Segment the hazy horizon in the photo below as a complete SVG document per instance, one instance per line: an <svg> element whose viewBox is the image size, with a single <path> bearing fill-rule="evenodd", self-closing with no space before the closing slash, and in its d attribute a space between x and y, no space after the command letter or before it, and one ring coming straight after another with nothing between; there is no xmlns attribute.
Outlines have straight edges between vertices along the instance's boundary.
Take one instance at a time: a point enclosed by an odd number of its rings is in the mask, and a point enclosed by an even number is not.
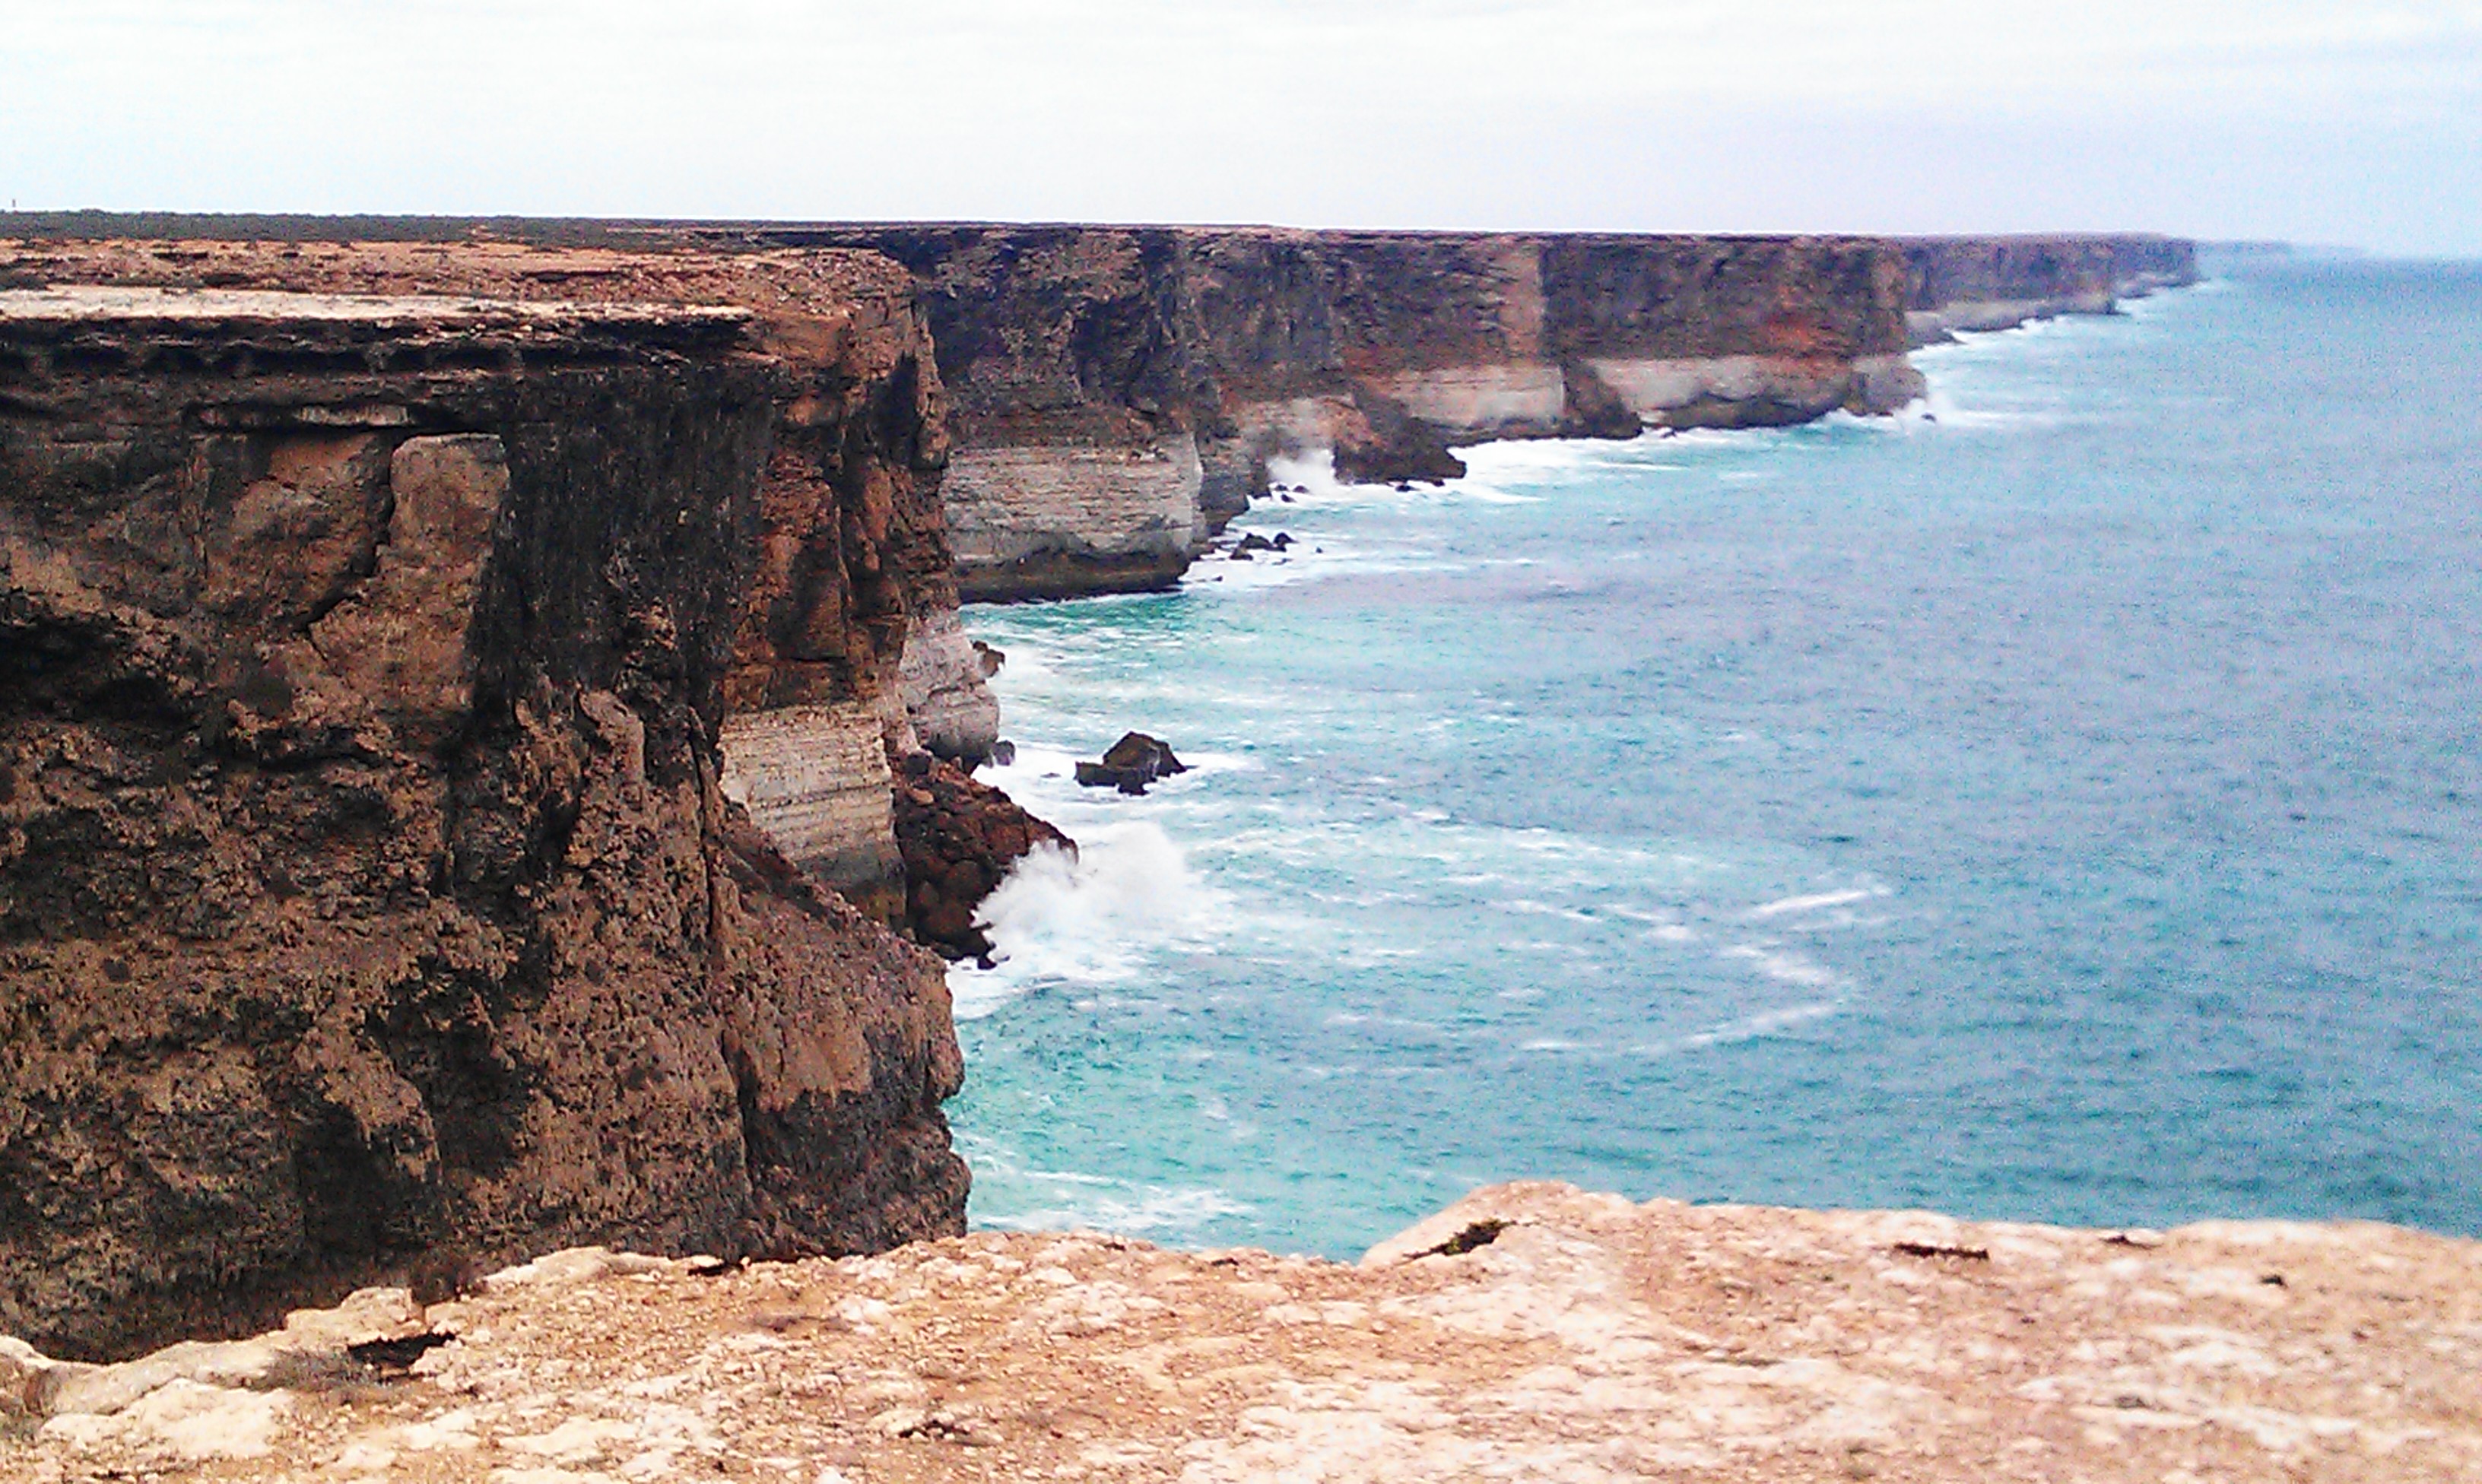
<svg viewBox="0 0 2482 1484"><path fill-rule="evenodd" d="M1934 0L1893 0L1866 12L1806 0L1773 3L1433 0L1201 0L1175 10L1086 0L994 6L922 0L906 11L774 0L718 0L694 13L643 0L420 0L390 6L286 0L106 0L71 11L0 0L12 39L0 67L0 203L40 210L732 219L1174 221L1351 227L1882 233L2152 230L2210 241L2277 240L2415 256L2482 255L2482 6L2095 2L2072 25Z"/></svg>

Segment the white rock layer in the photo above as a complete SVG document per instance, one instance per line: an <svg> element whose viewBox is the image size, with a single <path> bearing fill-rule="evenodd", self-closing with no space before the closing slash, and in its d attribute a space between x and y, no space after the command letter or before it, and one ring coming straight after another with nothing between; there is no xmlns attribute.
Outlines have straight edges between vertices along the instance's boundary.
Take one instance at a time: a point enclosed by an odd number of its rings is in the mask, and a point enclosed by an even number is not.
<svg viewBox="0 0 2482 1484"><path fill-rule="evenodd" d="M982 653L974 648L958 612L952 610L913 617L902 651L898 690L911 725L921 744L940 756L976 761L986 758L999 736L1000 710L988 683L989 672Z"/></svg>
<svg viewBox="0 0 2482 1484"><path fill-rule="evenodd" d="M902 868L894 837L883 718L868 705L795 706L733 715L725 719L719 737L725 762L721 786L726 796L742 804L785 855L841 888L901 878Z"/></svg>
<svg viewBox="0 0 2482 1484"><path fill-rule="evenodd" d="M961 575L968 580L975 570L1053 555L1086 558L1186 557L1206 539L1198 501L1201 473L1196 440L1185 432L1139 445L1040 444L961 448L952 456L942 485L942 506Z"/></svg>
<svg viewBox="0 0 2482 1484"><path fill-rule="evenodd" d="M1503 363L1412 371L1372 378L1369 384L1405 407L1414 417L1446 430L1452 440L1555 431L1562 424L1566 404L1566 383L1559 366L1540 363Z"/></svg>

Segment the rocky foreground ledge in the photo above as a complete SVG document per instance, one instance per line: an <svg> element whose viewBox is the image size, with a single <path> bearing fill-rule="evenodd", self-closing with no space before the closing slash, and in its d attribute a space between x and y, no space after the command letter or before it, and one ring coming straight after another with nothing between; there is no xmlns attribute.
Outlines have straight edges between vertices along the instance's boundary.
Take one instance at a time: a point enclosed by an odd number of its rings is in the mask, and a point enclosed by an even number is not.
<svg viewBox="0 0 2482 1484"><path fill-rule="evenodd" d="M402 1290L369 1290L256 1341L187 1346L110 1368L58 1366L0 1340L0 1477L44 1483L144 1476L227 1480L377 1478L528 1484L673 1480L1191 1479L2206 1480L2482 1479L2482 1244L2365 1223L2209 1222L2158 1234L1961 1222L1935 1215L1645 1204L1535 1183L1484 1189L1348 1265L1252 1252L1178 1253L1107 1236L987 1233L909 1246L881 1257L738 1266L573 1249L488 1278L470 1294L419 1311Z"/></svg>

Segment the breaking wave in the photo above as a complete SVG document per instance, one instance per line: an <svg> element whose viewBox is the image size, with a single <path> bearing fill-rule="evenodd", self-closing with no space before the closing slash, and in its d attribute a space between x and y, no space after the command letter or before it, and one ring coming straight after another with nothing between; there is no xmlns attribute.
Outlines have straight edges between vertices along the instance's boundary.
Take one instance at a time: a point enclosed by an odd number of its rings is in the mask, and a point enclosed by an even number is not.
<svg viewBox="0 0 2482 1484"><path fill-rule="evenodd" d="M1147 821L1091 827L1076 854L1046 844L1021 859L983 904L975 920L994 943L994 969L957 966L948 976L959 1019L978 1019L1042 983L1101 985L1136 978L1149 953L1166 947L1201 945L1218 935L1224 913L1224 896L1200 880L1180 847L1161 828Z"/></svg>

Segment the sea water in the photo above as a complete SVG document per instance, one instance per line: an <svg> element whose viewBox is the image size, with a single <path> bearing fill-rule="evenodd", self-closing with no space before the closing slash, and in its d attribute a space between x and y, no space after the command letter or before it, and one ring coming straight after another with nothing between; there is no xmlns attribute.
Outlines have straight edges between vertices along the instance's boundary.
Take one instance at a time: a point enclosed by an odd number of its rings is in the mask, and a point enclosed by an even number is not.
<svg viewBox="0 0 2482 1484"><path fill-rule="evenodd" d="M1907 416L1778 430L1481 447L1445 488L1346 487L1306 467L1307 494L1258 504L1236 527L1295 539L1281 560L1207 560L1172 594L969 610L968 628L1008 655L995 683L1018 762L987 774L1082 843L1080 856L1032 859L988 906L1005 963L953 973L969 1081L951 1107L981 1226L1094 1225L1165 1240L1349 1255L1485 1182L1544 1176L1646 1198L1937 1209L1975 1217L2160 1225L2206 1215L2370 1216L2467 1234L2482 1230L2482 270L2334 264L2245 269L2107 318L2068 318L1922 352L1932 395ZM1165 738L1195 769L1136 798L1076 788L1069 770L1129 728Z"/></svg>

